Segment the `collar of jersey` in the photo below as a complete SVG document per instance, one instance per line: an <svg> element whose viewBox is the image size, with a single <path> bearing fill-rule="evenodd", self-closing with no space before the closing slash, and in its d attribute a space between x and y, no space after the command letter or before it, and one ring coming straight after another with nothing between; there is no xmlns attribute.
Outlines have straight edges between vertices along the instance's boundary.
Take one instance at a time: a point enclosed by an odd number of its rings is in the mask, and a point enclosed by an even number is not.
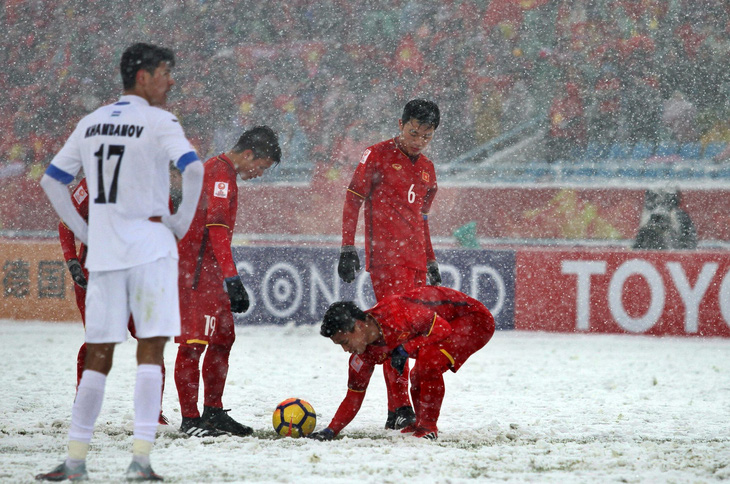
<svg viewBox="0 0 730 484"><path fill-rule="evenodd" d="M117 103L117 104L126 102L127 103L143 105L149 106L149 102L140 96L131 94L122 95Z"/></svg>
<svg viewBox="0 0 730 484"><path fill-rule="evenodd" d="M229 157L227 157L225 153L222 153L216 157L225 162L232 168L235 170L235 168L232 161L231 161Z"/></svg>

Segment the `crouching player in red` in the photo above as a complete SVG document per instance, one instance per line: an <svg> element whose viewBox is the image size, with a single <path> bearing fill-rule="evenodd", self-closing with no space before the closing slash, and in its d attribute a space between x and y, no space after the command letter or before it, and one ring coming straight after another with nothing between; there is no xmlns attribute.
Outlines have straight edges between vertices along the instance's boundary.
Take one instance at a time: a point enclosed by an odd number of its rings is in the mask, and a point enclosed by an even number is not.
<svg viewBox="0 0 730 484"><path fill-rule="evenodd" d="M182 418L181 431L189 435L198 437L217 436L226 433L241 436L251 435L253 429L236 421L223 409L222 398L229 367L229 355L235 339L235 330L232 312L243 313L249 308L249 300L232 257L231 242L238 207L237 176L244 180L258 178L267 169L280 161L281 153L277 135L269 127L259 126L246 131L231 150L206 161L203 188L197 211L187 234L179 243L179 280L182 332L176 340L179 345L175 368L175 379L181 407ZM198 408L198 398L201 375L200 360L205 351L201 374L204 386L204 405L202 417Z"/></svg>
<svg viewBox="0 0 730 484"><path fill-rule="evenodd" d="M329 307L324 317L320 333L353 355L349 359L348 392L328 427L309 436L317 440L331 440L352 421L361 407L370 378L376 364L388 364L401 374L408 358L416 360L410 373L411 396L416 416L416 423L403 429L404 434L412 432L414 437L436 439L438 435L437 423L445 391L443 373L448 370L456 372L470 356L487 344L495 330L494 317L482 303L458 291L446 287L424 286L401 294L386 297L369 310L363 312L354 303L347 301L336 302Z"/></svg>
<svg viewBox="0 0 730 484"><path fill-rule="evenodd" d="M85 265L87 250L86 244L81 243L77 249L75 233L61 220L58 226L59 238L64 258L73 281L76 300L84 327L86 323L86 290L88 278L88 271ZM88 222L89 205L86 178L83 178L74 189L71 197L75 208L84 220ZM80 347L77 357L77 387L81 380L82 375L86 365L87 346L85 342ZM128 329L132 337L136 338L136 332L133 319L131 315L128 324ZM168 419L161 412L158 421L160 425L169 425ZM161 365L162 379L162 388L164 393L165 373L164 360Z"/></svg>

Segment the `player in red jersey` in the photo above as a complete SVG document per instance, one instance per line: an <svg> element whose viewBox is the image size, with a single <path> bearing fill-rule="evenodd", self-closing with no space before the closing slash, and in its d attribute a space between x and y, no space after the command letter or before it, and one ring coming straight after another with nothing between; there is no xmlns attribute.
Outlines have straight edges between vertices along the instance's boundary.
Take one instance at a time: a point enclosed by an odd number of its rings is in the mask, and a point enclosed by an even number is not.
<svg viewBox="0 0 730 484"><path fill-rule="evenodd" d="M203 188L198 208L188 233L179 243L179 279L182 331L176 341L179 345L175 368L175 379L181 406L182 420L181 431L192 436L217 436L224 432L241 436L249 435L254 431L230 417L222 404L222 396L229 367L229 354L236 337L232 312L241 313L248 309L249 300L232 257L231 243L238 205L237 176L244 180L260 177L269 167L280 161L281 153L277 136L269 127L259 126L245 132L231 150L206 161ZM202 417L198 408L198 397L201 374L200 360L205 352L201 375L204 387L204 405Z"/></svg>
<svg viewBox="0 0 730 484"><path fill-rule="evenodd" d="M74 283L74 290L77 304L82 320L82 324L86 325L86 290L88 278L88 271L85 266L87 247L82 242L77 249L76 238L73 231L61 220L58 226L59 237L64 258ZM85 177L83 178L72 192L72 200L75 207L84 220L88 221L89 204L88 199L88 190ZM80 347L77 357L77 387L80 382L86 363L87 346L85 342ZM128 326L131 335L136 339L136 333L133 319L130 315ZM168 425L168 420L161 412L159 418L159 424ZM165 379L165 367L164 362L161 366L163 391Z"/></svg>
<svg viewBox="0 0 730 484"><path fill-rule="evenodd" d="M391 366L396 372L402 372L408 358L414 358L415 362L410 375L412 399L416 415L415 423L405 428L401 432L413 432L413 436L436 440L438 433L437 423L445 391L443 374L447 369L456 373L469 357L488 343L495 330L494 317L482 303L456 290L444 287L423 286L399 295L386 297L369 310L363 312L352 302L339 302L332 304L324 316L321 333L350 353L349 366L348 391L328 427L310 436L318 440L330 440L351 422L361 407L375 365Z"/></svg>
<svg viewBox="0 0 730 484"><path fill-rule="evenodd" d="M401 293L426 284L439 285L441 278L430 238L428 214L437 190L436 176L433 163L421 153L431 141L440 121L440 113L437 105L431 101L416 99L406 103L399 123L400 135L367 148L363 154L347 190L343 212L342 241L338 272L343 281L351 283L360 267L360 262L354 244L359 211L364 202L365 236L365 268L369 272L375 296L378 301L389 295ZM390 368L383 366L388 396L388 416L385 427L391 429L402 428L413 423L415 416L408 397L408 364L400 376Z"/></svg>

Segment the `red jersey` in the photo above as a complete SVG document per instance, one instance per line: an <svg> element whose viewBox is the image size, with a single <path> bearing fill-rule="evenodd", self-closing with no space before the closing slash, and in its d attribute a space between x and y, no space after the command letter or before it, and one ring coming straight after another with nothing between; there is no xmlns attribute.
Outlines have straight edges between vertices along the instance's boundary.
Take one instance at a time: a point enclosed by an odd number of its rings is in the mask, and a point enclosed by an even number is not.
<svg viewBox="0 0 730 484"><path fill-rule="evenodd" d="M354 195L351 202L346 201L343 213L343 245L354 245L359 207L364 202L366 271L374 265L399 265L425 271L428 260L435 260L428 230L427 216L437 191L436 177L433 163L421 153L414 162L396 146L395 139L390 139L365 149L347 190Z"/></svg>
<svg viewBox="0 0 730 484"><path fill-rule="evenodd" d="M380 327L382 335L381 339L367 346L363 354L350 356L348 368L348 392L328 427L337 434L353 419L359 410L375 366L379 364L389 364L391 352L401 344L411 357L418 357L418 349L425 345L437 345L448 353L453 366L452 371L456 371L472 353L485 344L462 338L450 338L452 331L451 323L461 318L478 313L478 328L474 328L474 334L484 332L490 335L494 332L494 321L488 309L479 301L451 288L439 286L423 286L399 295L388 296L373 307L365 312L375 318Z"/></svg>
<svg viewBox="0 0 730 484"><path fill-rule="evenodd" d="M228 157L222 154L206 161L204 165L205 172L201 196L196 213L189 229L184 238L178 243L179 257L179 276L181 289L195 289L199 287L214 288L223 291L223 279L231 275L231 270L235 271L230 250L230 243L235 223L238 205L237 173ZM224 228L228 242L227 247L221 247L221 251L229 253L223 264L216 257L215 247L211 242L209 232L212 227Z"/></svg>

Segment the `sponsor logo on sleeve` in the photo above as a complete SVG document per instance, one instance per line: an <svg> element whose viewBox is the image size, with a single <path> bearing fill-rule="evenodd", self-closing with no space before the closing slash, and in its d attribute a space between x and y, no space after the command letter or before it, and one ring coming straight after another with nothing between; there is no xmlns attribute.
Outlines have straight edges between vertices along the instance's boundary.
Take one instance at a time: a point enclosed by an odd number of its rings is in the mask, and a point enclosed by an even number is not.
<svg viewBox="0 0 730 484"><path fill-rule="evenodd" d="M359 372L362 367L363 363L363 361L358 355L354 355L351 359L350 364L353 369L357 372Z"/></svg>
<svg viewBox="0 0 730 484"><path fill-rule="evenodd" d="M359 163L362 164L364 164L368 158L371 152L371 150L370 149L366 149L361 158Z"/></svg>
<svg viewBox="0 0 730 484"><path fill-rule="evenodd" d="M223 198L227 198L228 194L228 183L226 182L218 181L220 182L215 182L215 187L213 195L215 197Z"/></svg>
<svg viewBox="0 0 730 484"><path fill-rule="evenodd" d="M88 194L84 187L80 185L76 189L73 193L73 196L77 204L79 204L79 205L87 198Z"/></svg>

